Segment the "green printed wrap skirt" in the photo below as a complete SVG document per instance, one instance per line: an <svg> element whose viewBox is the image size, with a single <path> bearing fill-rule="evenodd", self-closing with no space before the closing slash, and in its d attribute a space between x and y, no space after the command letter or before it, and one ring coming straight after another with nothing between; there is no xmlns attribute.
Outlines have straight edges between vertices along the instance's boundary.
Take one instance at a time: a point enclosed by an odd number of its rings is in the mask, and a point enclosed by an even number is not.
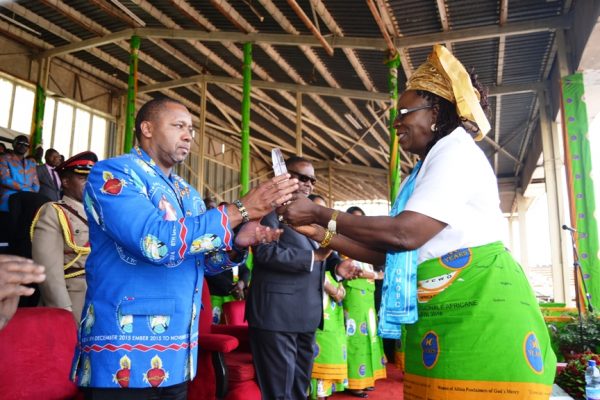
<svg viewBox="0 0 600 400"><path fill-rule="evenodd" d="M323 329L317 329L314 351L315 357L311 377L310 398L315 399L318 397L326 397L337 391L342 391L345 389L347 380L347 352L343 308L324 292L323 304L324 316ZM325 279L332 285L337 288L340 284L331 276L330 272L326 272Z"/></svg>
<svg viewBox="0 0 600 400"><path fill-rule="evenodd" d="M551 348L549 336L535 296L521 267L499 241L488 245L454 251L441 257L423 262L418 268L418 323L406 325L404 394L406 399L462 399L549 399L556 368L556 358Z"/></svg>

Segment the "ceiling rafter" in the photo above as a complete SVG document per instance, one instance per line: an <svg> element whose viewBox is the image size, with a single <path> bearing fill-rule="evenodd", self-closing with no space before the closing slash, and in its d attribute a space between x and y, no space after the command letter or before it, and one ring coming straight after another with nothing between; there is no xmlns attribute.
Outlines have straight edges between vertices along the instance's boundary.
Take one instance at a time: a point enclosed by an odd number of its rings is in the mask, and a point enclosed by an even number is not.
<svg viewBox="0 0 600 400"><path fill-rule="evenodd" d="M498 55L497 68L496 85L502 85L503 80L504 62L506 40L506 36L500 36L498 43ZM501 95L496 98L496 105L494 113L495 117L494 122L495 127L494 132L494 138L496 142L499 142L502 121L500 117L502 105L502 97ZM502 26L506 24L508 16L508 0L501 0L499 6L499 25ZM494 157L493 164L494 172L497 174L499 166L499 155L497 151Z"/></svg>
<svg viewBox="0 0 600 400"><path fill-rule="evenodd" d="M342 50L367 90L373 93L374 89L374 85L368 73L364 68L354 49L343 48ZM344 33L340 26L338 25L321 0L311 0L311 3L315 10L320 16L331 32L333 32L336 37L343 37ZM372 133L374 138L379 142L383 139L384 136L389 136L387 127L383 129L384 134L382 135L377 129L369 128L368 132ZM364 122L369 126L370 122L369 118L365 118ZM387 97L386 102L389 103L389 94L386 93ZM384 163L387 163L387 159L384 159Z"/></svg>
<svg viewBox="0 0 600 400"><path fill-rule="evenodd" d="M231 21L236 21L236 26L246 32L254 32L257 30L250 24L225 0L211 0L212 4L218 9ZM284 61L281 56L273 46L269 45L261 45L261 47L296 83L301 84L306 83L295 70L291 65ZM337 122L340 120L336 113L317 95L310 94L308 95L333 118ZM302 128L323 145L332 148L332 145L327 141L323 141L321 137L313 133L305 127ZM295 106L296 102L296 98L288 93L283 97ZM307 108L303 108L303 113L307 113L311 118L323 124L316 116L309 112ZM366 159L357 152L353 155L360 161L367 164ZM333 152L338 153L339 149Z"/></svg>
<svg viewBox="0 0 600 400"><path fill-rule="evenodd" d="M42 53L39 57L50 57L111 43L116 40L129 39L133 34L142 38L151 37L208 42L230 42L241 43L250 42L258 44L297 46L320 47L320 43L312 36L304 35L275 34L267 33L244 33L217 31L209 32L189 29L183 30L156 28L130 28L99 38L89 39L78 43L52 48ZM572 22L572 14L567 14L559 16L542 18L530 21L507 23L504 27L490 26L452 30L447 32L394 37L394 43L397 48L423 47L441 42L456 42L482 40L507 35L520 35L538 32L545 32L571 28ZM383 51L387 48L384 39L357 37L337 37L329 43L335 48L347 48ZM130 0L136 2L141 0Z"/></svg>
<svg viewBox="0 0 600 400"><path fill-rule="evenodd" d="M443 32L448 32L450 29L449 22L449 18L446 6L446 0L436 0L438 13L440 18L440 22L442 27ZM445 45L447 49L451 52L453 51L452 42L446 42Z"/></svg>
<svg viewBox="0 0 600 400"><path fill-rule="evenodd" d="M56 26L43 18L34 14L28 10L16 4L10 4L12 11L26 18L28 17L36 19L38 24L49 31L66 40L75 41L79 40L76 36ZM101 49L91 48L87 51L108 62L123 72L127 72L129 68L128 65L103 52ZM180 101L190 109L195 109L199 106L193 103L175 92L167 91L171 97ZM139 80L148 82L152 84L154 80L138 72ZM69 17L74 17L78 13L65 7L61 7L61 11L66 11ZM270 134L261 127L255 125L255 129L261 133ZM145 96L137 99L138 103L145 101L149 98ZM86 66L82 66L82 69L88 68ZM58 1L53 3L60 5ZM207 118L211 118L210 113ZM52 46L48 44L46 47ZM143 59L150 59L145 57Z"/></svg>
<svg viewBox="0 0 600 400"><path fill-rule="evenodd" d="M308 58L331 87L336 88L341 87L324 65L312 48L305 46L299 46L304 55ZM275 5L271 0L260 0L264 7L269 11L276 21L284 30L290 34L295 35L299 34L299 32ZM345 132L354 138L358 137L357 132L340 117L338 112L332 109L320 96L310 95L312 99L316 101L319 106L323 108L343 130ZM342 98L342 100L352 113L360 119L364 121L365 117L350 99L346 98ZM375 158L381 165L385 165L385 161L380 157L375 156ZM357 152L353 152L356 158L362 161L364 158Z"/></svg>
<svg viewBox="0 0 600 400"><path fill-rule="evenodd" d="M400 31L396 18L393 14L388 1L382 0L376 0L379 13L388 32L389 32L395 37L399 37L403 36ZM412 75L412 64L408 53L407 48L397 48L397 52L398 52L403 70L407 79Z"/></svg>
<svg viewBox="0 0 600 400"><path fill-rule="evenodd" d="M144 0L137 0L139 5L146 11L151 13L155 18L160 19L162 23L169 27L180 28L175 22ZM178 1L175 5L180 9L185 11L185 15L192 17L196 23L209 23L200 14L193 9L185 1ZM255 111L277 126L282 126L266 112L258 107ZM322 145L335 151L335 149L327 141L323 141L317 133L311 130L305 130L322 143ZM243 53L237 47L230 44L227 48L231 52L239 59L243 61ZM239 79L241 76L238 71L229 66L222 65L227 72ZM272 80L263 69L257 66L253 62L253 69L259 74ZM323 154L317 146L310 145L307 147L323 157ZM206 28L211 28L216 29L210 23ZM241 103L241 96L237 96L237 100ZM294 104L296 99L290 96ZM288 128L282 131L289 133ZM214 54L209 49L210 55ZM241 115L238 111L235 115ZM295 121L292 117L291 121ZM241 120L241 116L238 118ZM296 135L294 133L292 137ZM289 96L286 92L285 94ZM263 130L262 132L267 132Z"/></svg>

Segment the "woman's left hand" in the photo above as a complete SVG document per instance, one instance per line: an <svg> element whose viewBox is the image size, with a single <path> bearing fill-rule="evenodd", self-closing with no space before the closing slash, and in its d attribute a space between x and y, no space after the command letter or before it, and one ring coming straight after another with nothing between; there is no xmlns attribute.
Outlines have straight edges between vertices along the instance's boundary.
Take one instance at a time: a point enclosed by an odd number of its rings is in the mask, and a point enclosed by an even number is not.
<svg viewBox="0 0 600 400"><path fill-rule="evenodd" d="M283 231L282 229L273 229L267 226L261 225L259 221L250 221L242 226L236 235L234 240L236 247L243 248L255 245L269 243L278 240Z"/></svg>
<svg viewBox="0 0 600 400"><path fill-rule="evenodd" d="M319 243L324 240L326 229L320 226L315 224L310 224L312 225L292 226L293 229L299 233Z"/></svg>

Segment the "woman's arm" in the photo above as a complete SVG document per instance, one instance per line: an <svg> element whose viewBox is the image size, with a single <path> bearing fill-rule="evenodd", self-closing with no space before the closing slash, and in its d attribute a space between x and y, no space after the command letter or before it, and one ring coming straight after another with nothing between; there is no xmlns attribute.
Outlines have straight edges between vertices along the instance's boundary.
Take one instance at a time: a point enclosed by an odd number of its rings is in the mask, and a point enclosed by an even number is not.
<svg viewBox="0 0 600 400"><path fill-rule="evenodd" d="M385 263L386 252L382 250L376 250L361 243L353 240L341 234L336 234L329 243L328 247L352 259L378 265ZM305 226L294 227L294 229L319 243L324 240L326 229L317 225L309 225Z"/></svg>
<svg viewBox="0 0 600 400"><path fill-rule="evenodd" d="M370 217L353 215L341 212L337 218L337 232L358 245L369 250L377 250L378 252L412 250L417 249L445 228L446 224L442 222L422 214L410 211L404 211L394 217L384 216L376 216ZM282 214L285 221L293 225L300 225L317 224L326 228L334 210L319 206L307 199L299 199L277 209L277 213ZM347 241L336 235L330 246L335 249L352 258L375 264L379 263L364 259L364 255L360 257L353 256L346 249L341 250L336 246L349 246Z"/></svg>

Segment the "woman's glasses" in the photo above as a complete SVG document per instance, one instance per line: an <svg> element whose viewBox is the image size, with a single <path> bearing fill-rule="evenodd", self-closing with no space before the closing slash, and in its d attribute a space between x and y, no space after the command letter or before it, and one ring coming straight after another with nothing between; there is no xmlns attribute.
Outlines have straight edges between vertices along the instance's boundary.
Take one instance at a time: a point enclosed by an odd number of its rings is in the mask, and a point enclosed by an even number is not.
<svg viewBox="0 0 600 400"><path fill-rule="evenodd" d="M398 120L410 113L421 110L430 108L433 106L431 105L423 105L425 106L421 106L412 108L402 108L398 109L398 113L396 119L397 120Z"/></svg>
<svg viewBox="0 0 600 400"><path fill-rule="evenodd" d="M316 185L317 181L316 178L302 174L298 173L294 171L288 170L289 173L294 175L299 181L305 183L310 181L313 186Z"/></svg>

